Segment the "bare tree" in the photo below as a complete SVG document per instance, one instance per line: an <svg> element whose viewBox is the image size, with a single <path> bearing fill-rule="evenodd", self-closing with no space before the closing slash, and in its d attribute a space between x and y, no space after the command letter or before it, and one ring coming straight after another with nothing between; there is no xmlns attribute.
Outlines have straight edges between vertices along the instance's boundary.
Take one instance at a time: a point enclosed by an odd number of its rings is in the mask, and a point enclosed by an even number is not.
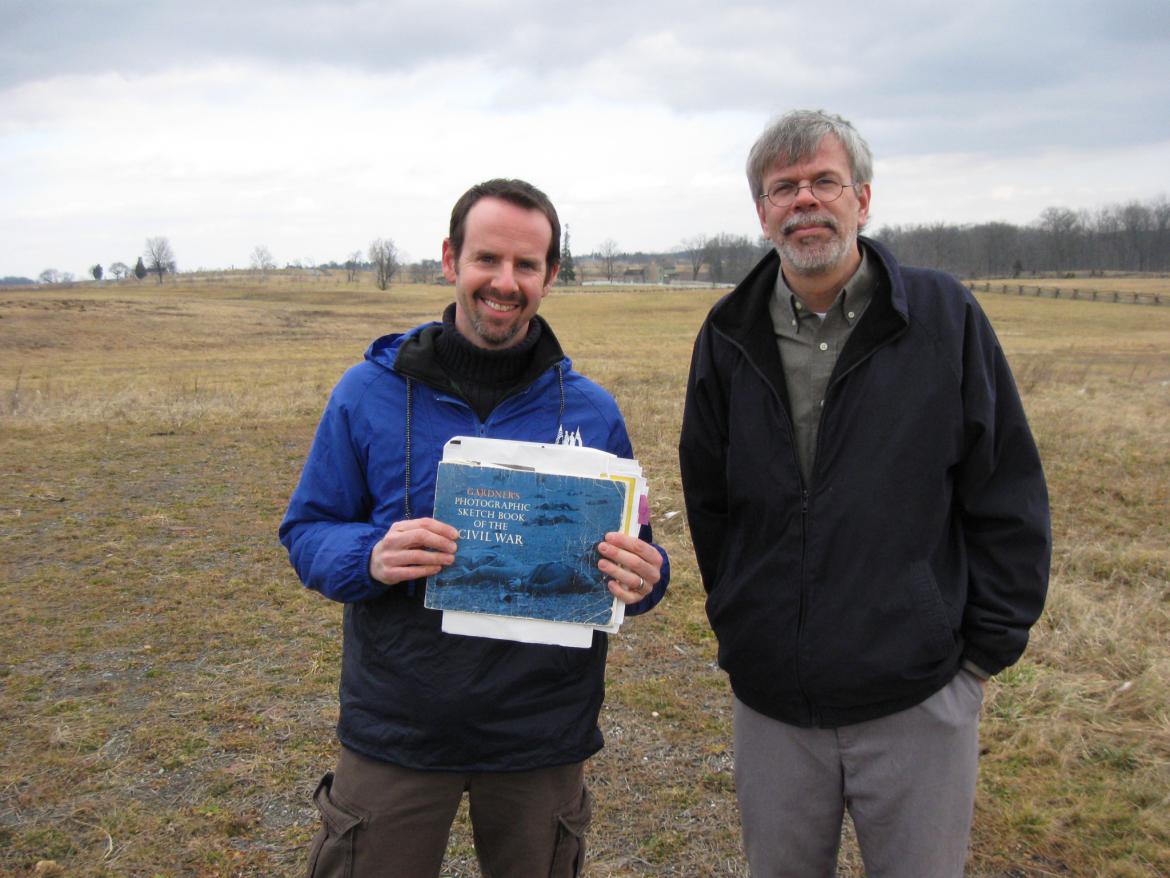
<svg viewBox="0 0 1170 878"><path fill-rule="evenodd" d="M164 274L169 271L173 273L175 269L175 258L168 238L161 236L147 239L145 253L146 267L149 271L158 274L158 282L162 284Z"/></svg>
<svg viewBox="0 0 1170 878"><path fill-rule="evenodd" d="M757 261L766 253L770 246L765 238L754 242L747 236L721 233L707 239L704 251L704 260L709 266L712 282L738 284L748 273Z"/></svg>
<svg viewBox="0 0 1170 878"><path fill-rule="evenodd" d="M253 270L261 272L266 275L268 271L275 269L276 265L270 250L264 245L257 245L253 250L251 256L251 265Z"/></svg>
<svg viewBox="0 0 1170 878"><path fill-rule="evenodd" d="M117 280L121 280L129 276L131 272L130 267L122 262L118 261L110 264L109 269L109 273Z"/></svg>
<svg viewBox="0 0 1170 878"><path fill-rule="evenodd" d="M1073 264L1083 229L1082 220L1074 210L1061 207L1047 207L1041 213L1036 225L1047 235L1049 246L1049 263L1053 268L1062 269Z"/></svg>
<svg viewBox="0 0 1170 878"><path fill-rule="evenodd" d="M395 244L392 239L379 239L374 240L370 245L368 253L370 261L374 267L376 284L379 289L386 290L399 268L399 255Z"/></svg>
<svg viewBox="0 0 1170 878"><path fill-rule="evenodd" d="M362 255L360 250L355 250L349 255L344 264L346 275L346 283L356 282L358 274L361 268Z"/></svg>
<svg viewBox="0 0 1170 878"><path fill-rule="evenodd" d="M57 269L48 268L41 272L38 278L39 282L45 284L53 284L60 283L62 279L61 273Z"/></svg>
<svg viewBox="0 0 1170 878"><path fill-rule="evenodd" d="M440 260L430 259L424 259L413 265L412 270L413 278L414 282L419 283L431 284L436 282L437 278L441 275L442 268Z"/></svg>
<svg viewBox="0 0 1170 878"><path fill-rule="evenodd" d="M1170 201L1164 193L1155 198L1151 204L1151 212L1153 221L1154 251L1157 256L1157 261L1153 267L1157 269L1164 269L1170 266Z"/></svg>
<svg viewBox="0 0 1170 878"><path fill-rule="evenodd" d="M1152 255L1150 250L1155 222L1152 209L1147 205L1134 201L1121 206L1118 210L1118 217L1125 249L1125 268L1129 270L1148 271Z"/></svg>
<svg viewBox="0 0 1170 878"><path fill-rule="evenodd" d="M971 226L966 228L964 237L968 239L970 251L966 256L969 268L967 272L951 272L975 275L982 274L987 277L1004 276L1013 273L1018 274L1014 264L1019 261L1022 272L1021 252L1019 245L1020 230L1016 226L1001 222L990 222Z"/></svg>
<svg viewBox="0 0 1170 878"><path fill-rule="evenodd" d="M699 272L707 257L708 235L700 234L686 239L682 243L683 251L690 262L692 273L692 281L696 281Z"/></svg>
<svg viewBox="0 0 1170 878"><path fill-rule="evenodd" d="M617 260L620 253L617 242L611 238L607 238L601 243L598 251L598 255L602 262L603 269L608 281L612 283L616 273Z"/></svg>

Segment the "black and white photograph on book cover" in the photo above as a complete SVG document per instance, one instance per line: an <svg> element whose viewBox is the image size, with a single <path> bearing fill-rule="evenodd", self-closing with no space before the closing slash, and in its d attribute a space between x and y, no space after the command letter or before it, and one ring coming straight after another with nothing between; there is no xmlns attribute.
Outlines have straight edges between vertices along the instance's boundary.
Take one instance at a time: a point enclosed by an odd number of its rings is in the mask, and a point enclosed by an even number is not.
<svg viewBox="0 0 1170 878"><path fill-rule="evenodd" d="M443 461L437 473L434 517L455 527L460 532L454 563L428 580L425 603L428 608L528 619L605 626L612 622L616 603L607 586L607 577L598 568L598 546L607 532L623 530L631 512L633 479L592 477Z"/></svg>

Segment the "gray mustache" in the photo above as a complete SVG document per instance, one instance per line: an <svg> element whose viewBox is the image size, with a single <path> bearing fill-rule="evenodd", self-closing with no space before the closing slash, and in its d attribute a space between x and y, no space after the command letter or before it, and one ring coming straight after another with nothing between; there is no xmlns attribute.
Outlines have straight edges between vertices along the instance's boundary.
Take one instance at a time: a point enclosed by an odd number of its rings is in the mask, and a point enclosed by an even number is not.
<svg viewBox="0 0 1170 878"><path fill-rule="evenodd" d="M786 234L794 230L799 227L816 226L820 226L828 228L834 231L838 231L838 226L835 220L831 216L823 215L815 215L807 216L793 217L785 221L781 227L781 231Z"/></svg>

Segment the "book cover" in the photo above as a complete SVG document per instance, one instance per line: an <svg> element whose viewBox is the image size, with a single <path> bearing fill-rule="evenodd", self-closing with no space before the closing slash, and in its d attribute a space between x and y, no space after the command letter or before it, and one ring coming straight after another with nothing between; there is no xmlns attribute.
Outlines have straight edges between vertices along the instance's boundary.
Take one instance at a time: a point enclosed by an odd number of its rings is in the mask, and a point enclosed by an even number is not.
<svg viewBox="0 0 1170 878"><path fill-rule="evenodd" d="M454 563L428 581L425 604L433 609L596 626L610 625L615 614L615 601L606 584L608 578L597 567L597 546L607 532L626 530L631 506L631 479L595 477L445 461L439 464L433 516L460 531Z"/></svg>

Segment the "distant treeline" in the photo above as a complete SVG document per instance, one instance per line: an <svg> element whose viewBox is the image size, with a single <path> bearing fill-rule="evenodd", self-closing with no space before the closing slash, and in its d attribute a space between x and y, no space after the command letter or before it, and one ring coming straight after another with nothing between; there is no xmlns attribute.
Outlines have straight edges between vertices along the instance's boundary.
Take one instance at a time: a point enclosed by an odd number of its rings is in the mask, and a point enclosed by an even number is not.
<svg viewBox="0 0 1170 878"><path fill-rule="evenodd" d="M886 245L906 264L941 269L963 278L1036 276L1077 272L1170 272L1170 199L1161 194L1148 202L1132 202L1079 211L1061 207L1047 207L1031 225L1019 226L1002 222L962 225L943 223L885 226L867 234ZM764 238L724 233L694 236L667 253L622 252L611 238L599 251L576 260L576 271L566 272L563 267L574 265L566 233L562 255L562 281L579 282L590 276L614 280L649 282L696 281L726 285L740 282L772 245ZM442 282L442 263L432 259L401 265L392 239L378 239L371 246L368 260L357 250L344 261L331 261L314 266L319 270L345 270L347 282L383 264L378 285L383 289L403 268L402 279L423 283ZM134 269L117 261L106 272L116 280L157 271L160 282L164 273L177 271L167 238L148 238L149 266L140 257ZM266 247L259 246L252 255L252 269L267 271L277 267ZM70 283L74 276L47 269L38 277L41 284ZM0 286L35 283L31 278L9 276L0 279ZM162 256L150 253L152 243L167 247ZM102 265L89 270L95 280L103 279ZM297 261L286 266L289 270L313 267Z"/></svg>
<svg viewBox="0 0 1170 878"><path fill-rule="evenodd" d="M883 227L872 236L891 248L900 260L908 264L942 269L962 277L1015 276L1079 271L1100 272L1157 272L1170 270L1170 201L1163 195L1147 203L1131 202L1083 212L1059 207L1046 208L1035 223L1024 227L998 222L962 226L942 223Z"/></svg>
<svg viewBox="0 0 1170 878"><path fill-rule="evenodd" d="M888 246L904 264L941 269L963 278L1032 276L1081 272L1170 272L1170 202L1164 194L1147 203L1133 202L1103 207L1092 211L1053 207L1045 209L1034 223L1024 227L1002 222L962 225L943 223L885 226L866 233ZM700 235L683 242L682 248L663 254L639 252L617 254L621 266L670 265L674 280L699 280L722 284L738 283L772 246L766 239L724 233L712 236ZM600 261L596 255L585 260Z"/></svg>

